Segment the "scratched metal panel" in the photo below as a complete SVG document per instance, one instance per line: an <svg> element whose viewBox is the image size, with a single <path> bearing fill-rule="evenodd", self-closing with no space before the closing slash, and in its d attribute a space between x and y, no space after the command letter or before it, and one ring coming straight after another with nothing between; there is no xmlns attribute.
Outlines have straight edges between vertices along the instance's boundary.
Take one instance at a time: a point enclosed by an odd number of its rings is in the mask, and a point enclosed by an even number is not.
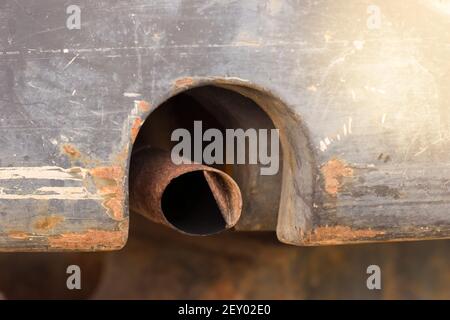
<svg viewBox="0 0 450 320"><path fill-rule="evenodd" d="M55 0L2 0L0 7L0 250L92 250L117 249L124 245L128 229L127 180L129 152L139 127L150 112L172 94L186 87L207 81L240 82L269 92L286 106L286 111L297 115L306 134L318 183L313 191L306 191L315 199L304 202L315 210L311 216L301 210L279 220L278 233L282 241L298 244L342 243L374 240L439 238L450 236L449 197L450 162L448 148L448 105L450 5L448 1L416 0L376 1L382 13L381 27L374 30L367 27L369 0L339 0L298 1L292 0L244 1L80 0L75 3L81 7L81 30L68 30L66 8L72 3ZM277 124L289 132L300 129L281 116ZM284 159L306 169L298 150L292 158ZM300 189L296 176L284 175L284 183ZM286 206L296 200L290 194L280 201Z"/></svg>
<svg viewBox="0 0 450 320"><path fill-rule="evenodd" d="M323 108L314 108L324 122L318 155L322 176L322 198L316 200L321 203L316 218L316 231L309 237L311 242L347 243L357 241L388 240L410 240L449 237L449 159L449 122L448 113L450 109L448 90L450 75L449 56L450 1L383 1L378 3L382 14L381 30L357 28L360 10L348 10L336 4L333 14L337 19L332 23L336 42L349 42L321 73L321 80L315 103ZM353 21L353 27L349 22L337 27L336 21ZM323 143L327 138L332 144ZM362 24L367 21L365 15Z"/></svg>

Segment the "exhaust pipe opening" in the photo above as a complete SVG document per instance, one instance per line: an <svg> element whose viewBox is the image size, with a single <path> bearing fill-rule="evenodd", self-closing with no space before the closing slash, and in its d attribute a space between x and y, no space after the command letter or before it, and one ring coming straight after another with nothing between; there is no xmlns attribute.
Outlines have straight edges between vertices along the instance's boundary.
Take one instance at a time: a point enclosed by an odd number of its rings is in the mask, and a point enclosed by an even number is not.
<svg viewBox="0 0 450 320"><path fill-rule="evenodd" d="M175 179L169 184L164 192L161 203L162 209L167 221L178 229L191 234L200 234L204 235L219 232L226 229L226 222L223 216L214 196L202 171L195 171L183 175Z"/></svg>
<svg viewBox="0 0 450 320"><path fill-rule="evenodd" d="M130 208L153 221L173 228L182 233L193 235L208 235L220 232L235 226L240 217L242 208L242 199L240 189L234 180L228 175L220 170L196 163L177 165L173 163L169 152L147 148L134 154L130 172Z"/></svg>
<svg viewBox="0 0 450 320"><path fill-rule="evenodd" d="M210 129L219 130L225 137L227 129L258 130L263 129L269 132L275 128L273 121L262 109L264 103L269 110L271 103L276 107L276 102L261 94L257 102L238 92L243 88L231 85L224 88L212 84L188 89L171 97L160 105L150 114L141 128L134 144L130 170L134 171L136 151L145 148L158 149L170 153L179 141L172 141L172 133L178 129L185 129L194 140L196 138L195 121L201 121L203 133ZM220 162L208 163L206 168L219 170L225 174L237 184L242 194L242 215L235 229L245 231L272 231L276 229L278 218L282 185L283 157L281 148L279 156L279 171L274 175L261 175L261 168L267 165L249 163L250 142L247 138L245 142L246 157L245 164ZM176 224L178 220L175 210L168 215L171 223ZM209 145L211 141L205 140L200 142L202 151ZM226 159L227 155L226 143L224 143L220 152ZM193 142L190 155L195 155ZM212 216L217 216L217 212L210 211ZM134 192L130 184L130 193ZM202 230L200 226L195 231Z"/></svg>

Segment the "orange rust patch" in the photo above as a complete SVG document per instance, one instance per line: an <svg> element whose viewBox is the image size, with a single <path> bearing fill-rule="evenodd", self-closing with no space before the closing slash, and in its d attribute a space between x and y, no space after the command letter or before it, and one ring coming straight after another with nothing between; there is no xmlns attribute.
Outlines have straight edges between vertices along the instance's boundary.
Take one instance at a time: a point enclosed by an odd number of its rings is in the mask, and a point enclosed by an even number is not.
<svg viewBox="0 0 450 320"><path fill-rule="evenodd" d="M120 231L108 231L91 229L83 233L67 233L54 236L48 238L48 241L51 248L56 249L79 250L96 249L100 247L106 247L109 249L120 249L124 244L126 240L126 232Z"/></svg>
<svg viewBox="0 0 450 320"><path fill-rule="evenodd" d="M116 166L114 167L102 167L94 168L90 170L90 174L94 177L101 179L117 181L117 180L121 180L123 175L123 169L120 167Z"/></svg>
<svg viewBox="0 0 450 320"><path fill-rule="evenodd" d="M73 146L69 144L66 144L62 146L62 151L66 154L70 156L70 157L75 159L80 157L81 155L81 153Z"/></svg>
<svg viewBox="0 0 450 320"><path fill-rule="evenodd" d="M17 231L12 231L8 233L8 237L19 240L24 240L29 238L29 234L25 233L27 232Z"/></svg>
<svg viewBox="0 0 450 320"><path fill-rule="evenodd" d="M193 78L189 77L185 77L187 78L182 78L175 81L175 87L177 88L181 88L191 86L195 83L194 82Z"/></svg>
<svg viewBox="0 0 450 320"><path fill-rule="evenodd" d="M344 161L337 159L332 159L323 166L322 165L321 171L325 181L325 191L331 195L336 196L342 186L342 178L349 177L353 176L353 169L347 165Z"/></svg>
<svg viewBox="0 0 450 320"><path fill-rule="evenodd" d="M139 111L144 112L144 113L150 111L151 109L151 105L146 101L143 100L138 102L138 107Z"/></svg>
<svg viewBox="0 0 450 320"><path fill-rule="evenodd" d="M60 216L56 216L55 215L51 216L45 216L37 218L34 224L34 229L41 231L47 231L52 229L58 225L58 224L64 220L64 217Z"/></svg>
<svg viewBox="0 0 450 320"><path fill-rule="evenodd" d="M121 167L115 166L117 167L100 167L89 170L91 175L99 193L104 197L103 206L108 209L108 212L112 218L118 221L122 220L124 216L123 214L124 208L123 206L124 202L124 194L123 187L124 171Z"/></svg>
<svg viewBox="0 0 450 320"><path fill-rule="evenodd" d="M320 227L316 229L305 238L306 242L310 244L338 244L347 242L367 240L368 239L372 239L378 236L384 235L386 232L382 231L368 229L364 229L354 230L349 227L345 226L336 226L334 227Z"/></svg>
<svg viewBox="0 0 450 320"><path fill-rule="evenodd" d="M136 118L133 123L131 129L131 140L133 144L139 132L140 128L142 124L142 119L140 118Z"/></svg>

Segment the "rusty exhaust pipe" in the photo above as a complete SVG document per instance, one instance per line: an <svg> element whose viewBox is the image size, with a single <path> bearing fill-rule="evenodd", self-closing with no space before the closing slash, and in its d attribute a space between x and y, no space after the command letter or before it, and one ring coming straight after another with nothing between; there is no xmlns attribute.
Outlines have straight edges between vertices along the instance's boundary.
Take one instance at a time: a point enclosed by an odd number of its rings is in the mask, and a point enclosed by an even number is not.
<svg viewBox="0 0 450 320"><path fill-rule="evenodd" d="M222 171L200 164L187 164L177 165L172 162L169 152L146 148L133 155L133 160L130 170L130 208L153 221L173 228L183 233L193 235L207 235L214 234L233 227L239 220L242 208L242 199L239 187L231 177Z"/></svg>

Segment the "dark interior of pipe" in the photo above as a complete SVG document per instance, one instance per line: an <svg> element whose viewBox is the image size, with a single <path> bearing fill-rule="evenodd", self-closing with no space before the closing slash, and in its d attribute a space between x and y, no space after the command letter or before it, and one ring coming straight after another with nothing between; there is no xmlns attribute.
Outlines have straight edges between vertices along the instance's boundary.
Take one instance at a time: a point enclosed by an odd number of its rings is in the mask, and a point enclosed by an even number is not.
<svg viewBox="0 0 450 320"><path fill-rule="evenodd" d="M163 194L161 206L164 214L169 223L180 230L189 234L204 235L212 234L225 230L226 223L211 191L202 171L196 171L182 175L171 182L166 189Z"/></svg>

